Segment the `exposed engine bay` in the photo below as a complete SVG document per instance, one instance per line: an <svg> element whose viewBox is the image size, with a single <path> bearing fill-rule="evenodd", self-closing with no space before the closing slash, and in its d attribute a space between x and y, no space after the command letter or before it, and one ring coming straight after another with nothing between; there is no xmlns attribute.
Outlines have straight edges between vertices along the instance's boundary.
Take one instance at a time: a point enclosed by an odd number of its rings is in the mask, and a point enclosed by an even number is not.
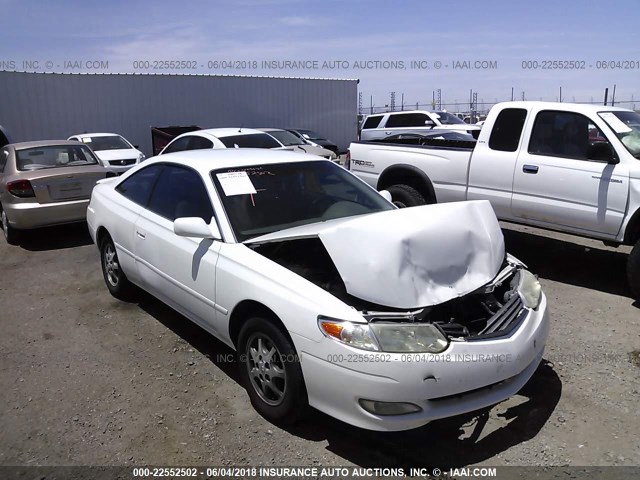
<svg viewBox="0 0 640 480"><path fill-rule="evenodd" d="M437 326L450 340L461 339L470 340L504 336L518 327L524 317L523 304L517 291L521 266L505 260L497 276L489 283L475 291L439 304L417 309L401 309L378 304L358 298L348 293L343 280L329 254L319 237L279 241L250 245L255 251L308 280L359 311L369 322L384 321L431 323Z"/></svg>

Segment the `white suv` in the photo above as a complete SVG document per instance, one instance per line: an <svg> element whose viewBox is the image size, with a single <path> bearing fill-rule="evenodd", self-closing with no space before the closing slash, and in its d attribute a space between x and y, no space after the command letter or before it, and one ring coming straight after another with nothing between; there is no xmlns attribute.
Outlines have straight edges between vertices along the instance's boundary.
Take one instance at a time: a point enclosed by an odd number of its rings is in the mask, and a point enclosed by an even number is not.
<svg viewBox="0 0 640 480"><path fill-rule="evenodd" d="M444 111L432 112L415 110L417 111L410 111L392 112L367 116L363 124L360 136L361 141L379 140L392 135L403 133L430 133L434 132L453 131L470 134L477 138L481 127L467 124L454 114Z"/></svg>

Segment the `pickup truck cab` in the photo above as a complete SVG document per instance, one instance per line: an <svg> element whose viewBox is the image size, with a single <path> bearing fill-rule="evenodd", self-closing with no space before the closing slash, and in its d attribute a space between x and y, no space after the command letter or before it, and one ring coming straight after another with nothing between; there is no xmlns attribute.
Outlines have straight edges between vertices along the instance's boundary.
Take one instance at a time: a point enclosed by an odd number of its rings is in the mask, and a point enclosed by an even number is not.
<svg viewBox="0 0 640 480"><path fill-rule="evenodd" d="M490 201L497 216L501 219L598 239L609 245L635 245L629 258L627 271L631 289L636 298L640 298L640 114L626 109L607 106L541 102L505 102L493 107L476 142L414 141L410 144L380 141L351 143L347 166L355 174L379 190L387 189L398 206L411 206L428 203L483 199Z"/></svg>
<svg viewBox="0 0 640 480"><path fill-rule="evenodd" d="M476 139L482 127L475 125L469 125L453 113L442 111L433 112L416 110L412 111L391 112L380 114L375 114L367 116L363 123L360 135L361 141L375 140L402 133L424 133L436 131L456 131L473 135Z"/></svg>

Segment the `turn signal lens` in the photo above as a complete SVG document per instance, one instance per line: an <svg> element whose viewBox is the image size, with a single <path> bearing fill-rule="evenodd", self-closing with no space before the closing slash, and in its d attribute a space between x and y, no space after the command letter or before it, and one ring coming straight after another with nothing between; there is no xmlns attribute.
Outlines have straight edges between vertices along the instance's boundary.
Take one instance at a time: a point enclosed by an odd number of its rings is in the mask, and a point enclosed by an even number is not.
<svg viewBox="0 0 640 480"><path fill-rule="evenodd" d="M318 317L318 324L321 330L325 335L348 345L358 348L374 351L379 351L380 349L377 342L370 329L368 324L361 324L337 320L324 317Z"/></svg>

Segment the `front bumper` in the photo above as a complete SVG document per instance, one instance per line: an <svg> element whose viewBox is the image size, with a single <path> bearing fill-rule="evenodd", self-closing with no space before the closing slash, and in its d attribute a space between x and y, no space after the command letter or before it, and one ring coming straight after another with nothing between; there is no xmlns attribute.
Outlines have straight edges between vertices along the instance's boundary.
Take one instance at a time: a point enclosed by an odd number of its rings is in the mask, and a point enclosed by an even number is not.
<svg viewBox="0 0 640 480"><path fill-rule="evenodd" d="M32 229L47 226L85 221L87 208L90 201L89 199L44 204L27 202L23 203L6 203L4 207L10 225L17 229Z"/></svg>
<svg viewBox="0 0 640 480"><path fill-rule="evenodd" d="M351 348L327 338L318 343L293 335L299 352L310 404L321 411L353 425L367 429L383 431L399 431L418 427L436 419L458 415L493 405L517 393L531 377L541 361L549 329L546 297L543 297L537 311L530 310L525 320L510 337L478 341L452 341L446 351L440 354L394 354L371 352ZM389 402L408 402L420 406L422 411L405 415L379 416L365 411L358 403L359 399Z"/></svg>

